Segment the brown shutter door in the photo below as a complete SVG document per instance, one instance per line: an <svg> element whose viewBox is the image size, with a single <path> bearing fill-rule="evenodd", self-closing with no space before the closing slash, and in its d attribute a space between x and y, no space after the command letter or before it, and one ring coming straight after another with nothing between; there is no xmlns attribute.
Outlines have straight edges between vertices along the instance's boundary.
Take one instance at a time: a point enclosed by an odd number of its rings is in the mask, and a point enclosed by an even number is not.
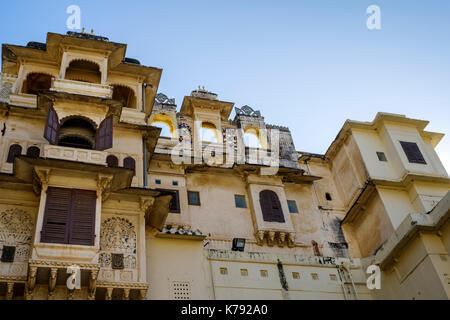
<svg viewBox="0 0 450 320"><path fill-rule="evenodd" d="M126 158L125 158L123 163L125 168L133 170L134 176L136 175L135 168L136 165L135 162L134 158L128 157Z"/></svg>
<svg viewBox="0 0 450 320"><path fill-rule="evenodd" d="M282 209L281 204L277 195L275 194L277 193L272 192L271 196L272 200L272 221L275 222L282 222L284 223L285 221Z"/></svg>
<svg viewBox="0 0 450 320"><path fill-rule="evenodd" d="M48 140L50 144L56 145L57 144L58 136L59 124L59 120L56 112L52 105L50 106L48 110L47 120L44 134L44 138Z"/></svg>
<svg viewBox="0 0 450 320"><path fill-rule="evenodd" d="M72 190L72 207L69 231L70 233L69 240L69 244L80 245L86 245L90 246L94 245L96 200L97 198L95 191L79 190Z"/></svg>
<svg viewBox="0 0 450 320"><path fill-rule="evenodd" d="M282 210L281 204L276 193L270 190L265 190L260 192L260 202L264 221L271 222L285 222L284 216Z"/></svg>
<svg viewBox="0 0 450 320"><path fill-rule="evenodd" d="M410 142L400 141L400 143L407 157L409 162L412 163L426 164L426 162L417 144L413 142Z"/></svg>
<svg viewBox="0 0 450 320"><path fill-rule="evenodd" d="M260 203L263 217L264 221L271 221L272 211L271 206L270 195L270 191L266 190L260 192Z"/></svg>
<svg viewBox="0 0 450 320"><path fill-rule="evenodd" d="M113 144L113 116L111 115L102 121L98 129L96 137L96 150L100 150L101 151L112 148Z"/></svg>
<svg viewBox="0 0 450 320"><path fill-rule="evenodd" d="M46 243L58 243L63 244L68 242L68 224L71 201L71 190L69 189L48 187L43 226L41 234L41 242Z"/></svg>

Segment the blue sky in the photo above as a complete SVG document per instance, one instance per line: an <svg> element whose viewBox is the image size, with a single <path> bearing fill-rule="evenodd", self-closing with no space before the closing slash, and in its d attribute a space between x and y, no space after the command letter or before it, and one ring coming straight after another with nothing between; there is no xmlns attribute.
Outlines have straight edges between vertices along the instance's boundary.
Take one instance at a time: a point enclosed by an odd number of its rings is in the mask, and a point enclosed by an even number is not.
<svg viewBox="0 0 450 320"><path fill-rule="evenodd" d="M305 1L230 0L226 1L167 0L149 1L29 1L0 1L0 42L25 45L29 41L45 41L47 32L66 33L66 8L73 4L81 6L82 24L89 31L93 28L96 34L107 36L111 41L128 43L127 56L139 59L143 64L164 69L159 90L175 100L180 107L183 97L200 84L219 95L219 99L235 102L238 107L248 105L261 112L268 123L290 127L297 150L324 154L346 119L371 121L378 111L406 114L410 117L431 120L427 130L447 133L436 150L450 173L450 1L377 0ZM381 9L382 29L369 31L366 26L366 7L377 4Z"/></svg>

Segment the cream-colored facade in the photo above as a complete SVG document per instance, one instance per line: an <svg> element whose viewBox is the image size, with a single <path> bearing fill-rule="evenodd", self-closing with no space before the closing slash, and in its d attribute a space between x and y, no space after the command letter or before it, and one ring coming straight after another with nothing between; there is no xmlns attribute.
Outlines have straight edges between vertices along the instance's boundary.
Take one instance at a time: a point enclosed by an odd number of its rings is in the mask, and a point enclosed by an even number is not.
<svg viewBox="0 0 450 320"><path fill-rule="evenodd" d="M162 70L141 65L136 59L125 58L126 46L92 34L70 32L66 35L48 33L46 44L31 42L26 46L3 45L0 90L0 299L297 299L448 299L450 295L450 193L450 180L434 149L444 134L424 131L428 122L380 112L372 122L347 121L325 155L297 151L288 128L267 124L261 113L247 106L236 108L236 117L229 119L235 104L219 100L217 95L200 87L185 98L179 110L174 100L157 93ZM370 290L366 284L366 268L373 263L381 267L381 289ZM79 268L80 288L69 289L66 283L72 267ZM243 239L246 246L239 251L235 245Z"/></svg>

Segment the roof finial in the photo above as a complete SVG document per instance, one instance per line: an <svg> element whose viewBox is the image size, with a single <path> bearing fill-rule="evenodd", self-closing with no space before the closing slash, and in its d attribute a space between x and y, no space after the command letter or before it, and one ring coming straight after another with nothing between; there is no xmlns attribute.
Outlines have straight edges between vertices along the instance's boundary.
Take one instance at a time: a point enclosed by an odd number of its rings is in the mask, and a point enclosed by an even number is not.
<svg viewBox="0 0 450 320"><path fill-rule="evenodd" d="M94 35L94 29L91 29L91 35Z"/></svg>
<svg viewBox="0 0 450 320"><path fill-rule="evenodd" d="M85 27L82 28L82 32L84 35L85 31Z"/></svg>

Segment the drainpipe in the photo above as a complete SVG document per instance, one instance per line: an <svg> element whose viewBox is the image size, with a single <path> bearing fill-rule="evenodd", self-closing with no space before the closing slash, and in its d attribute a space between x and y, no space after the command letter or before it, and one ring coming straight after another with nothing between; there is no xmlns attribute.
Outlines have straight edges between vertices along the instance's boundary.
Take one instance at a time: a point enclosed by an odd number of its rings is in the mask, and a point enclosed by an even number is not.
<svg viewBox="0 0 450 320"><path fill-rule="evenodd" d="M143 174L144 188L147 188L148 186L147 164L147 146L146 141L147 143L147 138L145 137L143 137L143 157L144 161L143 170L144 171ZM143 105L142 109L145 114L146 112L146 108L145 93L147 85L148 84L144 83L142 85L142 101Z"/></svg>
<svg viewBox="0 0 450 320"><path fill-rule="evenodd" d="M147 138L145 137L143 137L143 161L144 159L143 168L143 176L144 188L147 188L148 186L147 166Z"/></svg>

